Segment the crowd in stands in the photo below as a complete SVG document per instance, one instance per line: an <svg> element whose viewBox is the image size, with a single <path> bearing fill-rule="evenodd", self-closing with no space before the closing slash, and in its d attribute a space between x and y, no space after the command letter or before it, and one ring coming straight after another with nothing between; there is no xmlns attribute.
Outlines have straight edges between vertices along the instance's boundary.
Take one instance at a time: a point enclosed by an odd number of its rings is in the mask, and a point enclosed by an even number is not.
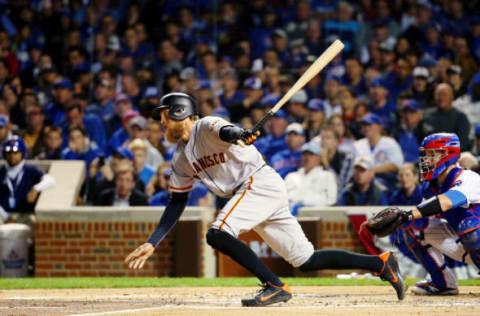
<svg viewBox="0 0 480 316"><path fill-rule="evenodd" d="M218 116L250 129L284 95L297 79L334 40L341 39L345 45L343 52L291 99L261 130L261 136L254 145L286 181L293 213L302 205L359 205L415 202L418 176L413 164L418 160L418 147L424 136L436 132L455 132L460 138L466 167L477 168L480 154L480 6L478 1L444 0L364 0L360 1L316 0L161 1L149 0L18 0L0 2L0 144L16 134L24 138L27 159L85 160L86 178L79 203L83 205L165 205L168 198L169 166L175 147L164 139L160 123L152 119L152 111L165 93L180 91L193 95L197 102L199 116ZM215 199L203 184L196 183L187 205L213 205Z"/></svg>

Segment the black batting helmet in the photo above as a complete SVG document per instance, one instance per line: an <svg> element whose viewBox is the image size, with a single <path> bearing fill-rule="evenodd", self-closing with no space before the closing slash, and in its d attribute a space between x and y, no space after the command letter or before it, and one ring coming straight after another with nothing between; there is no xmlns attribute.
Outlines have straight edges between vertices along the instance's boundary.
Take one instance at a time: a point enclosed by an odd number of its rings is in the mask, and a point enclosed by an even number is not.
<svg viewBox="0 0 480 316"><path fill-rule="evenodd" d="M178 92L174 92L166 95L162 97L160 101L160 105L154 109L152 116L154 119L159 120L160 118L160 113L162 109L169 109L168 115L174 120L179 121L196 114L196 102L192 97L187 94Z"/></svg>

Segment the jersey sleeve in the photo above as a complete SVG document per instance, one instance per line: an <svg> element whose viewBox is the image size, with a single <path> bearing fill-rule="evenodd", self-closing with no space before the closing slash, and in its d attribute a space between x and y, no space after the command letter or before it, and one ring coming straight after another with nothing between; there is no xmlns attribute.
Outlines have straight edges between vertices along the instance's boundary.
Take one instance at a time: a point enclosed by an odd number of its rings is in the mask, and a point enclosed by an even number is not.
<svg viewBox="0 0 480 316"><path fill-rule="evenodd" d="M193 174L193 170L189 167L188 162L186 158L183 153L178 157L174 157L172 164L172 171L170 179L169 191L179 193L188 192L192 190L194 181Z"/></svg>
<svg viewBox="0 0 480 316"><path fill-rule="evenodd" d="M457 191L461 193L466 197L467 201L464 205L461 205L461 207L466 208L473 204L480 204L480 176L474 172L469 170L464 170L454 183L452 187L449 191Z"/></svg>
<svg viewBox="0 0 480 316"><path fill-rule="evenodd" d="M233 124L219 117L208 116L203 118L199 121L200 126L199 127L201 132L203 133L207 133L213 135L214 135L219 139L220 139L219 134L221 128L225 126L233 126Z"/></svg>

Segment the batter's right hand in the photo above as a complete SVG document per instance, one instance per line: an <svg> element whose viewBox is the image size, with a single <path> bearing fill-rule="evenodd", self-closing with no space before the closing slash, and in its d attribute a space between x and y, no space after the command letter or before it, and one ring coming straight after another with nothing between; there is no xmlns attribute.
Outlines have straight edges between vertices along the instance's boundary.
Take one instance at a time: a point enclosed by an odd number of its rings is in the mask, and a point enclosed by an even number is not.
<svg viewBox="0 0 480 316"><path fill-rule="evenodd" d="M153 245L150 243L144 243L138 247L126 257L125 262L126 263L128 263L128 267L131 269L142 269L147 259L153 254L155 249Z"/></svg>

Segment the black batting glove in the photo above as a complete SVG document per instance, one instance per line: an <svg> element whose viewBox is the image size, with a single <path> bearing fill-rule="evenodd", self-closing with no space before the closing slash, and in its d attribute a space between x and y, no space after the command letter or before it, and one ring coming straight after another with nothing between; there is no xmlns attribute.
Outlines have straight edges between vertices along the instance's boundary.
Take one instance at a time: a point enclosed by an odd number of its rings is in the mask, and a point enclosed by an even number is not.
<svg viewBox="0 0 480 316"><path fill-rule="evenodd" d="M230 125L229 126L225 126L221 128L219 135L222 140L234 144L239 144L249 145L253 143L261 133L259 131L255 132L249 129Z"/></svg>

